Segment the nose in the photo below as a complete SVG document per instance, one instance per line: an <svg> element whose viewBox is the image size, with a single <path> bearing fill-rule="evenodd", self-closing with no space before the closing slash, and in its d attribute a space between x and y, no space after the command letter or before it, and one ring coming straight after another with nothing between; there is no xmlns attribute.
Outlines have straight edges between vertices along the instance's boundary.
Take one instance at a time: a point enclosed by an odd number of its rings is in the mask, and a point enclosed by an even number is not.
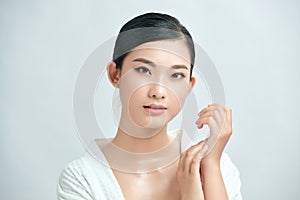
<svg viewBox="0 0 300 200"><path fill-rule="evenodd" d="M165 99L166 97L166 87L165 89L162 85L156 84L154 85L152 85L149 91L148 97L149 96L150 98L159 99Z"/></svg>

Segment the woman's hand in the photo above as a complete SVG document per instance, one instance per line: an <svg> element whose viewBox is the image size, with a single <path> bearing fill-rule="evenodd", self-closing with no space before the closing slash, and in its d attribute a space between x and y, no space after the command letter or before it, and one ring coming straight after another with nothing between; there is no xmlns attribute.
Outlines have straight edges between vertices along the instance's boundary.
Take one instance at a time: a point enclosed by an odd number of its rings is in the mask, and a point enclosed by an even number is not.
<svg viewBox="0 0 300 200"><path fill-rule="evenodd" d="M202 188L200 173L200 163L203 155L207 149L207 146L203 143L205 142L201 142L186 150L181 156L178 164L177 173L177 179L180 187L181 193L181 200L204 200L204 196Z"/></svg>
<svg viewBox="0 0 300 200"><path fill-rule="evenodd" d="M216 104L212 104L205 108L198 114L199 118L196 123L198 128L202 128L204 125L208 125L210 130L210 136L205 142L208 146L209 150L206 155L201 161L200 167L203 192L206 200L214 199L223 200L228 200L228 197L223 178L221 172L220 165L220 161L222 153L232 133L232 116L231 109L223 105Z"/></svg>
<svg viewBox="0 0 300 200"><path fill-rule="evenodd" d="M209 148L213 147L210 152L206 152L209 154L202 159L201 165L215 165L219 166L222 153L229 139L232 134L232 114L231 109L223 105L217 104L211 104L205 108L198 113L199 118L196 123L199 129L203 127L204 125L208 125L210 130L210 134L209 138L205 142Z"/></svg>
<svg viewBox="0 0 300 200"><path fill-rule="evenodd" d="M177 178L181 191L181 199L196 200L211 199L228 199L225 187L220 170L220 161L222 153L232 133L232 124L231 109L223 105L216 104L212 104L205 108L198 114L199 118L196 123L200 130L204 125L208 125L210 130L210 134L209 138L191 147L182 154L178 165L177 174ZM212 147L211 151L206 153L209 147Z"/></svg>

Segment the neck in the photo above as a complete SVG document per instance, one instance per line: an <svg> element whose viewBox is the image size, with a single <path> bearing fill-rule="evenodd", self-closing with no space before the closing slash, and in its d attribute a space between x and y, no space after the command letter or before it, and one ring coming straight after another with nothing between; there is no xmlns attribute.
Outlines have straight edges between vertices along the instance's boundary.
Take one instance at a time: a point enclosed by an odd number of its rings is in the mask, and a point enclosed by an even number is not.
<svg viewBox="0 0 300 200"><path fill-rule="evenodd" d="M148 138L142 138L134 137L126 133L119 128L118 129L116 136L112 141L112 143L121 148L127 151L135 153L147 153L155 151L165 146L171 142L171 137L170 139L167 133L167 126L166 126L159 131L158 131L155 135ZM149 130L144 130L147 131Z"/></svg>

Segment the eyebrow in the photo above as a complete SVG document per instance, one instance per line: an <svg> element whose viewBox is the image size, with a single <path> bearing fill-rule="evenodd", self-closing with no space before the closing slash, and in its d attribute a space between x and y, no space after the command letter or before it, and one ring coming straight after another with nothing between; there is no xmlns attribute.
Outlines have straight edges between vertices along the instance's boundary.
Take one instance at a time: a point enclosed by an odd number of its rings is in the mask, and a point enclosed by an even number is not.
<svg viewBox="0 0 300 200"><path fill-rule="evenodd" d="M131 61L134 62L140 62L150 65L151 67L155 67L157 66L153 61L143 58L137 58ZM176 69L184 69L189 70L187 66L185 65L175 65L171 66L171 68Z"/></svg>

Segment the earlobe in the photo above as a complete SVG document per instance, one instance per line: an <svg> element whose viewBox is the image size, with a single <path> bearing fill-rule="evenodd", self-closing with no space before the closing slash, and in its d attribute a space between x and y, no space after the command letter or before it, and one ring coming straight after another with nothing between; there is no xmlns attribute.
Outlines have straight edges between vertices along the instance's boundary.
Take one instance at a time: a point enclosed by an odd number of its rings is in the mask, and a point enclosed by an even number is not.
<svg viewBox="0 0 300 200"><path fill-rule="evenodd" d="M114 87L118 88L119 87L118 83L119 85L120 73L120 69L117 69L116 63L112 61L109 64L108 62L107 69L107 74L109 79L111 83Z"/></svg>

